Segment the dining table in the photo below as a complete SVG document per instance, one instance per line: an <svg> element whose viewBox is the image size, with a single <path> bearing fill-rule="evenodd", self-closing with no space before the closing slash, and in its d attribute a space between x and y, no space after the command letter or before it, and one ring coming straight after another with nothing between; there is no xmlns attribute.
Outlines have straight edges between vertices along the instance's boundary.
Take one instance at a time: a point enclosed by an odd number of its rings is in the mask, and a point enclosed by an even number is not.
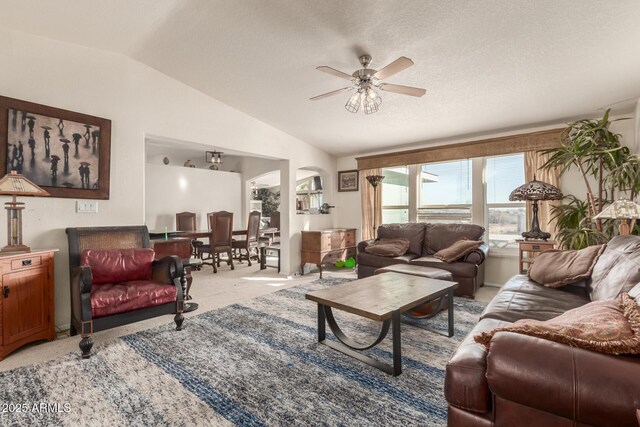
<svg viewBox="0 0 640 427"><path fill-rule="evenodd" d="M150 238L153 240L166 238L164 237L171 238L182 237L194 239L211 237L211 230L195 230L191 231L171 230L161 231L155 230L149 232ZM273 227L268 227L259 229L259 236L269 236L273 237L281 231L277 228ZM233 230L231 235L235 236L246 235L248 230L244 229L240 229L238 230Z"/></svg>

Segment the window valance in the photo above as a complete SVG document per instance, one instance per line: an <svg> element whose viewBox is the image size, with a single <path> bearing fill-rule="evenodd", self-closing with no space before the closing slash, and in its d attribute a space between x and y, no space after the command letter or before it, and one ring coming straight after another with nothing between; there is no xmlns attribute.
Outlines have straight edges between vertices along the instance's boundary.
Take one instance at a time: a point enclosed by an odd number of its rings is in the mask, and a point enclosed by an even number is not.
<svg viewBox="0 0 640 427"><path fill-rule="evenodd" d="M358 170L409 165L471 158L540 150L559 146L561 141L560 137L564 128L512 135L454 144L431 147L359 157L356 158Z"/></svg>

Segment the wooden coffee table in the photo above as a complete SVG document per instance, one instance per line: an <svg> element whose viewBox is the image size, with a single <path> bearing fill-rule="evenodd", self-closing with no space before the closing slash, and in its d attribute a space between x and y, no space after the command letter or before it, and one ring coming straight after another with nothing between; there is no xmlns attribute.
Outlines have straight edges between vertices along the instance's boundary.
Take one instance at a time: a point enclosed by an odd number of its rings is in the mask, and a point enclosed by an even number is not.
<svg viewBox="0 0 640 427"><path fill-rule="evenodd" d="M395 376L402 372L401 351L401 335L400 326L402 314L423 303L446 295L448 299L448 336L452 337L454 333L453 300L453 292L458 284L454 282L420 277L396 273L386 273L307 293L305 298L318 303L318 341L332 348ZM361 344L347 337L338 326L332 312L332 307L370 319L382 322L381 332L372 344ZM380 343L386 336L391 325L392 332L393 352L393 365L381 362L356 351L369 349ZM325 320L335 336L342 344L326 340Z"/></svg>

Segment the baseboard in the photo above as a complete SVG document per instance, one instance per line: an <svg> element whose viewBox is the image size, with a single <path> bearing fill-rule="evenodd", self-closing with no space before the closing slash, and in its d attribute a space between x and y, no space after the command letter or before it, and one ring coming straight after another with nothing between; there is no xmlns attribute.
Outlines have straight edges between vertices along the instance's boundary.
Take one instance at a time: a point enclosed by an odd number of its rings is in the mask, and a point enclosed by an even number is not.
<svg viewBox="0 0 640 427"><path fill-rule="evenodd" d="M504 285L496 284L492 283L484 282L483 286L488 287L493 287L500 288Z"/></svg>

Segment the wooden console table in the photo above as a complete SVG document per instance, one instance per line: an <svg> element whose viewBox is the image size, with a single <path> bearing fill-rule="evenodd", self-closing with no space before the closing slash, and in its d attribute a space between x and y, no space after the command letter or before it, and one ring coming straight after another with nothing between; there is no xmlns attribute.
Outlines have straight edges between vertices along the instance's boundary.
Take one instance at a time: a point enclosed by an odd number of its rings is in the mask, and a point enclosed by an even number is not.
<svg viewBox="0 0 640 427"><path fill-rule="evenodd" d="M0 360L4 359L6 355L29 343L40 340L55 340L54 317L54 254L58 249L45 249L24 253L4 254L0 255L0 262L2 295L0 299Z"/></svg>
<svg viewBox="0 0 640 427"><path fill-rule="evenodd" d="M312 263L317 265L320 273L320 278L322 278L322 264L333 263L340 260L345 260L351 257L356 258L356 232L355 228L337 228L335 229L326 229L314 231L302 231L302 242L301 265L302 274L304 274L304 265L307 263Z"/></svg>
<svg viewBox="0 0 640 427"><path fill-rule="evenodd" d="M527 273L528 267L533 261L534 258L541 252L550 249L554 249L556 242L554 241L532 240L517 240L519 247L519 273L523 274Z"/></svg>

